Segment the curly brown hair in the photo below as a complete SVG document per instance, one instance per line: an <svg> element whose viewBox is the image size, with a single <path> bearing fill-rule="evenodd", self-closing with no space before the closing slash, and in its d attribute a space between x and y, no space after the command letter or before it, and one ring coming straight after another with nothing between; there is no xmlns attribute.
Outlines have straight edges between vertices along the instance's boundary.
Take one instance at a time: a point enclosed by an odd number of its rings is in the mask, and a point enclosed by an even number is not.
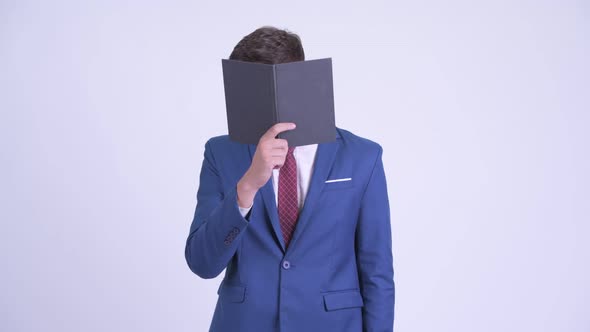
<svg viewBox="0 0 590 332"><path fill-rule="evenodd" d="M263 26L242 38L234 48L229 59L234 60L263 63L268 64L274 64L298 61L305 61L305 56L300 37L296 34L285 29L281 29L271 26Z"/></svg>

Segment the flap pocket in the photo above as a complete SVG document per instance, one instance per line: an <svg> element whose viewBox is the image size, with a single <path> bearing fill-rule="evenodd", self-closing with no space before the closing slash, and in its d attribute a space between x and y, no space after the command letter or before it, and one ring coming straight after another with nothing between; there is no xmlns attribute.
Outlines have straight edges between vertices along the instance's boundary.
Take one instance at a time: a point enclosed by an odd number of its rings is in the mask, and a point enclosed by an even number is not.
<svg viewBox="0 0 590 332"><path fill-rule="evenodd" d="M329 293L323 295L324 299L325 309L328 311L340 309L358 307L362 307L364 304L362 296L359 290L348 290L346 291L341 291Z"/></svg>
<svg viewBox="0 0 590 332"><path fill-rule="evenodd" d="M221 298L227 301L232 302L240 303L244 301L246 288L244 286L236 285L230 285L222 283L219 288L217 292L220 297Z"/></svg>

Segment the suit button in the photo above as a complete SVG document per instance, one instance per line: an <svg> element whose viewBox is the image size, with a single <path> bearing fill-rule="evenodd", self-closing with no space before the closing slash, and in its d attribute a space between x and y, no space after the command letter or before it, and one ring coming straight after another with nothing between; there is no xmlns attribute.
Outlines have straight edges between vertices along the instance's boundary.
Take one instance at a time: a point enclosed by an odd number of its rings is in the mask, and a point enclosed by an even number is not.
<svg viewBox="0 0 590 332"><path fill-rule="evenodd" d="M290 262L286 260L284 262L283 260L282 267L285 269L289 269L290 267Z"/></svg>

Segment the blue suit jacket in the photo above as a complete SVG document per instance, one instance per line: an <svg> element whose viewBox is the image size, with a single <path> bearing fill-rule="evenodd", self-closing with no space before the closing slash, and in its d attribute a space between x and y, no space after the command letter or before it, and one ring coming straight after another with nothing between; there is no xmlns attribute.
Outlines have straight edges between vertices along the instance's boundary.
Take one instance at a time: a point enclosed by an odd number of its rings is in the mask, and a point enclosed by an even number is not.
<svg viewBox="0 0 590 332"><path fill-rule="evenodd" d="M318 145L310 186L289 247L285 249L281 232L271 179L256 194L248 220L242 217L237 206L236 185L250 165L256 146L231 142L227 135L212 138L206 143L194 217L186 243L185 255L189 268L201 278L214 278L227 268L218 290L218 299L210 328L213 332L269 332L273 331L290 332L378 332L393 331L394 307L394 290L390 214L381 145L338 128L336 141ZM349 181L325 182L329 179L353 178Z"/></svg>

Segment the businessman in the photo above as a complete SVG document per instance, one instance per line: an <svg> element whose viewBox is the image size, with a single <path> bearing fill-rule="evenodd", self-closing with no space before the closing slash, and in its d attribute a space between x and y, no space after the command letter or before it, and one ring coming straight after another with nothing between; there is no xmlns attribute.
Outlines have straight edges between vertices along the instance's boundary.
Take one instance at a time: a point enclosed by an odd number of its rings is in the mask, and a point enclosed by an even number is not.
<svg viewBox="0 0 590 332"><path fill-rule="evenodd" d="M186 261L192 272L202 278L215 278L225 269L225 275L218 289L218 298L210 327L212 332L331 332L380 332L393 331L395 289L393 278L392 243L388 195L380 145L336 127L336 141L290 148L284 139L276 138L279 133L297 128L294 123L279 123L269 128L256 144L243 144L230 141L227 135L214 137L206 141L195 212L185 247ZM294 33L266 25L244 37L233 49L229 59L272 64L304 60L304 51L299 37Z"/></svg>

